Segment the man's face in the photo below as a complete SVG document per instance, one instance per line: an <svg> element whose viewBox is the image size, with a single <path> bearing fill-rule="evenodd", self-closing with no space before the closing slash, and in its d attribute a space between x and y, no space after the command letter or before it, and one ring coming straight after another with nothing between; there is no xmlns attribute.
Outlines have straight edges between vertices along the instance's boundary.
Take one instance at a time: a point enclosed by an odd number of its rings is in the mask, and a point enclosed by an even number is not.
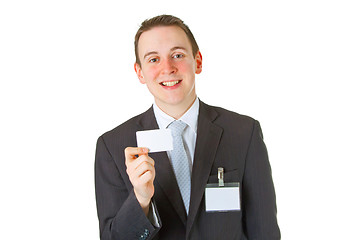
<svg viewBox="0 0 360 240"><path fill-rule="evenodd" d="M157 105L163 110L171 108L188 108L196 98L195 87L195 74L201 73L202 61L201 53L199 51L194 59L191 44L184 31L180 28L176 26L159 26L143 33L140 37L138 44L138 51L141 67L135 63L135 70L141 83L146 84L149 90L154 97Z"/></svg>

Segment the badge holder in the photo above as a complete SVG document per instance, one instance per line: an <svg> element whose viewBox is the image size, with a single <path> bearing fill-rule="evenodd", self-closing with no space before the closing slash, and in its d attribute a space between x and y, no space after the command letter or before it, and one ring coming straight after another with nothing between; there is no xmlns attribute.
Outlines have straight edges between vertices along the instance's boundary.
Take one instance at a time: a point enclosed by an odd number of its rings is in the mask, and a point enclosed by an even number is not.
<svg viewBox="0 0 360 240"><path fill-rule="evenodd" d="M221 166L218 169L218 183L212 183L206 185L205 194L205 206L207 212L220 212L237 211L241 211L240 204L240 190L239 186L240 186L239 182L231 183L224 183L224 170Z"/></svg>

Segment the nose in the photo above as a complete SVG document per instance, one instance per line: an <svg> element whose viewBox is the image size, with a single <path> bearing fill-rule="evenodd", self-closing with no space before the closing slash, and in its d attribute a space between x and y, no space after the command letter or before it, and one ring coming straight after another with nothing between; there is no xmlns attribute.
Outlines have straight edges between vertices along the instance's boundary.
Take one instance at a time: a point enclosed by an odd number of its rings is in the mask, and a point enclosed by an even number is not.
<svg viewBox="0 0 360 240"><path fill-rule="evenodd" d="M164 59L162 63L162 74L167 75L173 74L177 72L177 69L175 64L172 59L173 58L166 58L168 59Z"/></svg>

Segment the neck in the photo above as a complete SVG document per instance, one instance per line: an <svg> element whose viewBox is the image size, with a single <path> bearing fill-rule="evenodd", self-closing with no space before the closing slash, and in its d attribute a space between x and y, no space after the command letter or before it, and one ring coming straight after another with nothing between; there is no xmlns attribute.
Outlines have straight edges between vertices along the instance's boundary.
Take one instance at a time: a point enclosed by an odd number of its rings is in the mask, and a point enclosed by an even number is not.
<svg viewBox="0 0 360 240"><path fill-rule="evenodd" d="M181 118L190 108L192 106L196 99L196 94L193 99L190 101L189 102L176 105L174 105L162 104L155 100L155 102L160 109L168 115L172 117L177 120Z"/></svg>

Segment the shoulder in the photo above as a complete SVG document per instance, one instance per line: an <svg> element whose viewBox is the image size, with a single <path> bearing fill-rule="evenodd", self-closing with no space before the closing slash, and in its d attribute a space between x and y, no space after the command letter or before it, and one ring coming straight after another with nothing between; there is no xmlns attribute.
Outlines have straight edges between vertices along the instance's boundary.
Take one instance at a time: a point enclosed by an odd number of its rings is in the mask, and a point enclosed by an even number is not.
<svg viewBox="0 0 360 240"><path fill-rule="evenodd" d="M238 113L221 107L208 105L204 103L202 103L203 112L205 112L214 116L214 123L226 128L231 127L253 128L255 123L258 121L249 116Z"/></svg>
<svg viewBox="0 0 360 240"><path fill-rule="evenodd" d="M106 143L115 143L130 144L134 144L134 141L136 141L136 137L135 136L136 132L142 129L140 125L140 123L144 117L144 116L148 115L149 111L152 111L152 107L145 112L133 117L114 128L106 132L99 137L103 138Z"/></svg>

